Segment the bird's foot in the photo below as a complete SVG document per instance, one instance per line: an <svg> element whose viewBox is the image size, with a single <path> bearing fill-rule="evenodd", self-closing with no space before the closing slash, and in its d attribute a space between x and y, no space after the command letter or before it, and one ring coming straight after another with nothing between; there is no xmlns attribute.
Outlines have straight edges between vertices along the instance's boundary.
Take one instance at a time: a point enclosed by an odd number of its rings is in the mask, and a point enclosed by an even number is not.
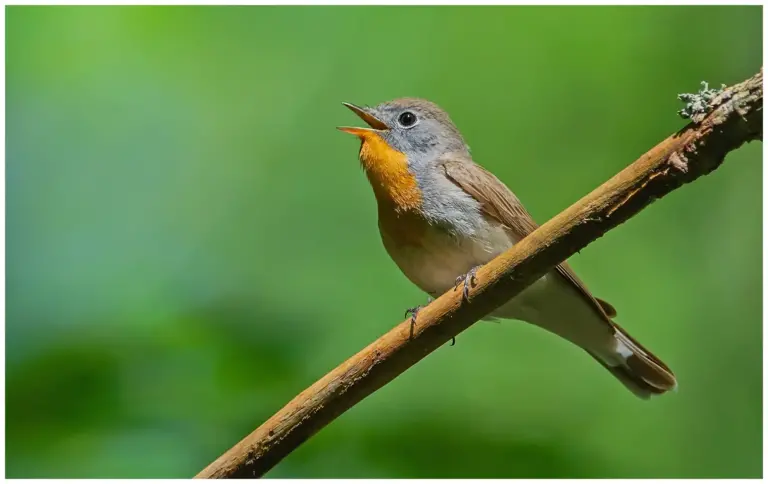
<svg viewBox="0 0 768 484"><path fill-rule="evenodd" d="M419 305L411 308L408 308L405 312L405 317L406 317L411 314L411 321L412 325L415 325L418 312L425 306ZM430 297L428 297L427 304L431 303L434 299Z"/></svg>
<svg viewBox="0 0 768 484"><path fill-rule="evenodd" d="M465 301L469 301L469 292L470 286L474 286L476 283L476 276L477 270L480 266L474 266L467 274L457 277L455 282L454 291L458 289L463 283L463 298Z"/></svg>
<svg viewBox="0 0 768 484"><path fill-rule="evenodd" d="M416 318L418 313L422 308L424 306L419 305L411 308L406 309L404 316L405 317L411 316L411 323L414 324L416 323Z"/></svg>
<svg viewBox="0 0 768 484"><path fill-rule="evenodd" d="M409 308L405 311L405 318L409 315L411 316L411 337L413 334L413 328L416 323L417 313L424 307L421 305ZM433 297L428 297L427 304L428 304L434 301ZM453 337L451 341L451 346L455 346L455 337Z"/></svg>

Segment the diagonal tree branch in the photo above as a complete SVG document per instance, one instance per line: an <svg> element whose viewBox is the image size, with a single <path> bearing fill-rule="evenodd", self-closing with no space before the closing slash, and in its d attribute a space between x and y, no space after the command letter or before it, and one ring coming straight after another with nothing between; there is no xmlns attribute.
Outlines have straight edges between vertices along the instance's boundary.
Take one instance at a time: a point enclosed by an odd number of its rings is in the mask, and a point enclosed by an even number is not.
<svg viewBox="0 0 768 484"><path fill-rule="evenodd" d="M199 473L196 478L260 477L302 443L348 409L393 379L440 346L504 303L565 259L637 213L653 201L717 168L729 152L752 140L762 140L762 68L756 76L713 95L707 95L703 104L699 101L690 117L695 121L660 143L601 186L543 225L513 247L477 271L477 286L472 288L470 303L462 303L461 291L449 291L420 311L414 328L408 320L401 323L333 370L297 396L271 418Z"/></svg>

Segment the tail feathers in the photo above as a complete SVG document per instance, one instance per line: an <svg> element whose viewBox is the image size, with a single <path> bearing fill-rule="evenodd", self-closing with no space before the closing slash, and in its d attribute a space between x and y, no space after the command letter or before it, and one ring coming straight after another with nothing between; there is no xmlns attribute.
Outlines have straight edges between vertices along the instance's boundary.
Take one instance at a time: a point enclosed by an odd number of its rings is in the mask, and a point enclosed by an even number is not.
<svg viewBox="0 0 768 484"><path fill-rule="evenodd" d="M614 323L616 330L617 351L624 357L624 363L616 366L611 366L595 355L590 353L594 357L633 393L641 398L647 399L654 395L658 395L677 388L677 381L671 370L658 358L640 344Z"/></svg>

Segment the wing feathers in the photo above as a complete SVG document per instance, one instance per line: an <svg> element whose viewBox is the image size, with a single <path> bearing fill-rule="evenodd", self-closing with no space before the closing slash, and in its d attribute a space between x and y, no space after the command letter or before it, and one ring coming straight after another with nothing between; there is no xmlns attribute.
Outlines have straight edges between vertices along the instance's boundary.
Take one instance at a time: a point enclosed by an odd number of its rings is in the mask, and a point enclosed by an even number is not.
<svg viewBox="0 0 768 484"><path fill-rule="evenodd" d="M516 237L521 239L535 230L538 226L519 200L497 177L479 165L468 159L463 159L466 155L457 154L444 158L442 163L447 177L479 202L484 212L508 228ZM616 311L609 303L595 298L565 261L556 267L557 272L572 284L603 318L607 322L613 326L610 318L615 317Z"/></svg>

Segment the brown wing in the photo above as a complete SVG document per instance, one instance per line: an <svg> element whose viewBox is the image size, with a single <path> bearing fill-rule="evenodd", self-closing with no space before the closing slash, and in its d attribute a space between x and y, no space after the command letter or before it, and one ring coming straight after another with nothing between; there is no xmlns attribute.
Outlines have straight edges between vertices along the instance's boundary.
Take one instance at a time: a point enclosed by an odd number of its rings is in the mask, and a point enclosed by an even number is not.
<svg viewBox="0 0 768 484"><path fill-rule="evenodd" d="M481 203L482 209L486 214L504 225L518 237L522 238L534 231L538 226L516 196L496 176L462 155L454 155L444 161L443 166L448 179L457 185L467 193ZM616 310L608 303L594 297L565 261L556 267L557 272L576 287L589 303L593 305L608 320L616 316Z"/></svg>

